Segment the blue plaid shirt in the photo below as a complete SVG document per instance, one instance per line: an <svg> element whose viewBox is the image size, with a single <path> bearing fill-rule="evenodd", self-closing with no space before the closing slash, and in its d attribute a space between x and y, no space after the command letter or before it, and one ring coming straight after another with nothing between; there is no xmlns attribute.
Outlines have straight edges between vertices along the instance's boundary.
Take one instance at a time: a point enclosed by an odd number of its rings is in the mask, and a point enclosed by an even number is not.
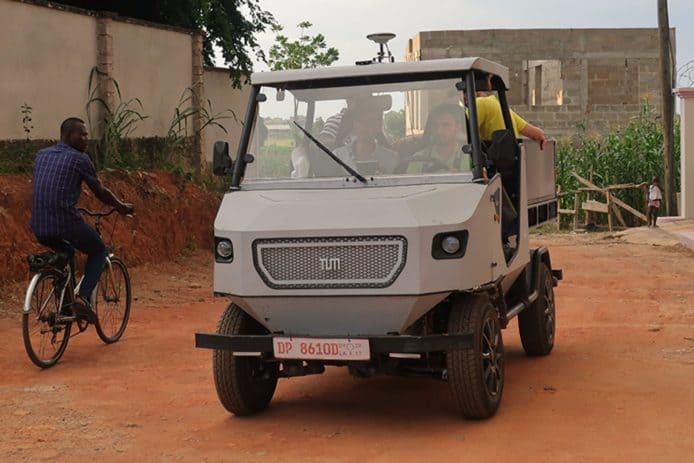
<svg viewBox="0 0 694 463"><path fill-rule="evenodd" d="M90 185L95 185L98 181L94 166L87 154L60 142L56 145L40 150L36 156L33 177L33 199L31 219L31 227L37 237L43 238L61 236L74 230L75 226L84 223L82 218L76 207L81 191L81 185L83 181Z"/></svg>

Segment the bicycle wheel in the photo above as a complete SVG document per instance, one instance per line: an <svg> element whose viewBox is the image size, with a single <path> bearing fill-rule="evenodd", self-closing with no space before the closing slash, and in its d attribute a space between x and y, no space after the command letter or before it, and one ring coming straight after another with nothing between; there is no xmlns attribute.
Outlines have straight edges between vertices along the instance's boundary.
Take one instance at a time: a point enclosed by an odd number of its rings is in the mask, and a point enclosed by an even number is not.
<svg viewBox="0 0 694 463"><path fill-rule="evenodd" d="M34 276L27 291L22 319L22 325L24 344L27 354L33 363L42 368L47 368L55 365L65 351L70 337L71 327L71 322L61 322L59 317L60 311L60 294L62 290L61 277L57 272L42 272Z"/></svg>
<svg viewBox="0 0 694 463"><path fill-rule="evenodd" d="M102 274L93 294L93 307L97 317L95 327L99 337L105 343L109 344L118 341L125 331L129 318L131 303L131 284L128 272L124 263L117 258L111 258L111 266L106 268Z"/></svg>

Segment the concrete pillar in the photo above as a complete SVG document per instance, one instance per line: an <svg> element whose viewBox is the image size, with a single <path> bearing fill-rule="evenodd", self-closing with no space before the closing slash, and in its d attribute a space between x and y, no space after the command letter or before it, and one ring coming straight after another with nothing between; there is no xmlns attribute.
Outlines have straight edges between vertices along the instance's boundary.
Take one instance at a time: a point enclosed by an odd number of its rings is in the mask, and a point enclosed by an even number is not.
<svg viewBox="0 0 694 463"><path fill-rule="evenodd" d="M204 122L201 111L203 108L205 99L204 90L204 69L203 46L203 36L202 32L195 32L192 37L192 106L199 111L193 117L192 125L194 133L193 148L196 162L195 169L196 176L199 178L206 166L206 159L203 150L203 139L202 126Z"/></svg>
<svg viewBox="0 0 694 463"><path fill-rule="evenodd" d="M681 136L681 152L680 156L681 160L681 204L680 215L685 218L690 219L694 219L694 87L690 88L679 88L674 90L675 94L680 97Z"/></svg>
<svg viewBox="0 0 694 463"><path fill-rule="evenodd" d="M97 29L97 58L96 75L93 75L91 84L96 86L96 92L90 96L99 98L107 105L110 110L113 110L117 104L117 94L115 84L113 77L113 46L112 23L111 17L107 12L98 16L96 21ZM103 124L108 112L102 104L94 102L91 106L93 121L98 121L98 123L94 124L92 137L96 138L100 138L103 131L104 124Z"/></svg>

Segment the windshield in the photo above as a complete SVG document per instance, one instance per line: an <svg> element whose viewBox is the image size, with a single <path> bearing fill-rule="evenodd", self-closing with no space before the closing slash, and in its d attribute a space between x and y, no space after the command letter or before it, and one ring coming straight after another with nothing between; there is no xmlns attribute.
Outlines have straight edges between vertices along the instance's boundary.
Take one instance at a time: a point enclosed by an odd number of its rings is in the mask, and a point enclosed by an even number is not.
<svg viewBox="0 0 694 463"><path fill-rule="evenodd" d="M368 178L387 175L431 175L471 172L471 157L462 151L462 146L469 142L462 93L458 92L455 85L461 79L447 79L386 84L283 90L271 87L262 87L260 91L266 96L266 100L258 104L258 111L248 151L255 156L255 161L246 168L245 181L256 179L297 179L362 176Z"/></svg>

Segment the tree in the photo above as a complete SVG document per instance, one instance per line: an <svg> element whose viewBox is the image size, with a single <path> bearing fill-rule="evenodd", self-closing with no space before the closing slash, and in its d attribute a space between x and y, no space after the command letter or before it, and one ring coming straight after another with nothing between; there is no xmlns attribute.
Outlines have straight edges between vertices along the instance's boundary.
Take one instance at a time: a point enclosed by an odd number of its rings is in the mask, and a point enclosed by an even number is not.
<svg viewBox="0 0 694 463"><path fill-rule="evenodd" d="M302 21L296 26L301 30L298 40L290 41L288 37L282 34L283 27L276 23L271 28L276 35L275 42L269 50L268 64L273 71L279 70L313 68L321 66L328 66L339 58L339 51L333 47L327 48L324 36L320 33L310 37L306 32L313 24L307 21ZM294 102L294 120L297 119L299 102L295 97Z"/></svg>
<svg viewBox="0 0 694 463"><path fill-rule="evenodd" d="M97 11L108 11L120 15L188 29L199 30L205 32L203 50L206 64L213 65L216 47L221 50L224 61L229 68L233 85L238 88L247 81L253 66L252 57L253 53L260 60L265 61L265 56L256 39L256 34L263 32L269 27L277 26L272 14L262 9L259 0L154 0L150 1L132 0L60 0L59 3Z"/></svg>
<svg viewBox="0 0 694 463"><path fill-rule="evenodd" d="M405 110L402 109L398 111L390 111L384 114L384 128L386 134L391 141L400 139L405 136Z"/></svg>
<svg viewBox="0 0 694 463"><path fill-rule="evenodd" d="M306 21L302 21L297 26L300 30L300 37L296 40L290 41L288 37L282 34L283 27L277 24L271 26L276 35L275 42L269 50L269 55L268 64L272 70L278 70L312 68L323 66L329 66L339 58L339 53L337 49L333 47L327 48L325 37L320 33L313 36L308 35L307 30L312 27L312 23Z"/></svg>

